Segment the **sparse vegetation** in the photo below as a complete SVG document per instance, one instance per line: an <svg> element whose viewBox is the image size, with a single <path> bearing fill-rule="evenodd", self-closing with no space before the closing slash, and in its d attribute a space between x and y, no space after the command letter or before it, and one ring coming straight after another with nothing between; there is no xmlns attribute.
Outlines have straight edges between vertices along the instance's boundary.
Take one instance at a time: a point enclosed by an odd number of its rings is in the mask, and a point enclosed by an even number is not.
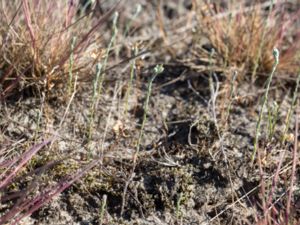
<svg viewBox="0 0 300 225"><path fill-rule="evenodd" d="M244 1L233 1L225 3L225 7L213 4L206 4L204 8L200 0L199 4L195 3L197 7L197 13L199 25L199 30L196 34L199 39L207 38L218 54L216 65L221 68L225 65L231 67L238 68L244 76L251 76L253 81L260 75L267 75L272 70L273 60L272 51L274 47L278 47L281 53L281 62L278 66L278 70L284 73L291 75L297 73L299 66L299 53L300 41L297 28L300 10L289 14L287 10L283 10L288 6L276 1L266 1L261 4L253 4L246 7ZM205 55L205 50L200 52Z"/></svg>
<svg viewBox="0 0 300 225"><path fill-rule="evenodd" d="M117 1L83 0L75 1L1 0L0 5L0 219L0 224L193 224L300 224L299 158L298 153L300 58L300 13L298 1L221 1L184 0L168 1Z"/></svg>

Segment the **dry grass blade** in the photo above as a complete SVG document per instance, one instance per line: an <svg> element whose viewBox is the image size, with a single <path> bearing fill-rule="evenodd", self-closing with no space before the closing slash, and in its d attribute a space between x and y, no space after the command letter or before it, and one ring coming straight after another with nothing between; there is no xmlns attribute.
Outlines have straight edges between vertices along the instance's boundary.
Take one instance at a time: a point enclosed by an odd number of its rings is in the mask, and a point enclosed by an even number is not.
<svg viewBox="0 0 300 225"><path fill-rule="evenodd" d="M8 185L10 181L14 178L20 169L24 167L29 160L41 149L52 141L53 140L48 140L34 146L30 149L24 153L19 158L20 161L19 161L14 169L10 172L4 175L4 177L2 181L1 179L0 185L0 189L1 189ZM11 162L16 163L16 161L13 161ZM12 164L11 165L12 167ZM2 177L2 174L1 175Z"/></svg>
<svg viewBox="0 0 300 225"><path fill-rule="evenodd" d="M295 118L296 116L295 123L295 138L294 143L293 154L292 159L293 159L292 163L292 167L291 178L290 187L288 195L286 211L286 224L288 224L290 219L289 219L291 212L292 196L295 188L294 188L296 177L296 169L298 161L298 153L297 155L298 149L298 134L299 122L298 118L299 114L299 109L297 106Z"/></svg>
<svg viewBox="0 0 300 225"><path fill-rule="evenodd" d="M216 3L212 4L206 4L206 7L202 7L204 3L198 3L198 17L199 29L198 36L204 35L209 41L218 54L218 60L217 65L221 68L228 65L230 67L239 68L243 73L244 77L252 73L255 75L265 74L270 72L272 68L272 49L277 46L282 54L280 64L277 71L291 75L298 70L299 64L298 56L300 48L300 44L299 33L295 27L299 19L300 10L292 13L288 14L283 2L278 2L273 6L262 4L254 4L247 8L244 1L233 1L222 7ZM198 54L203 54L208 58L207 53L201 49L201 43L195 43ZM266 7L270 8L267 11Z"/></svg>
<svg viewBox="0 0 300 225"><path fill-rule="evenodd" d="M38 2L30 0L22 0L21 4L17 1L1 2L0 7L0 43L0 70L2 74L0 84L2 87L1 99L13 94L18 86L22 88L33 87L36 89L43 89L51 90L54 86L63 85L68 76L70 66L68 60L72 53L74 56L74 65L71 70L78 72L80 77L88 76L94 63L102 58L102 54L92 54L95 52L101 52L105 47L102 45L101 38L103 34L100 32L95 32L103 23L107 21L118 5L118 2L107 12L100 18L92 17L92 15L86 15L80 18L76 14L76 10L81 6L72 4L70 5L63 1L44 1ZM74 37L79 40L72 51L70 46Z"/></svg>
<svg viewBox="0 0 300 225"><path fill-rule="evenodd" d="M15 197L19 197L17 202L6 214L2 216L0 220L0 225L8 221L14 221L10 224L18 224L22 219L31 214L50 201L57 195L61 193L76 181L86 174L88 171L99 163L100 159L95 159L87 165L73 175L68 176L63 178L54 185L52 185L39 193L38 192L36 196L32 197L29 196L29 191L32 191L36 186L37 184L34 180L25 191L18 193L19 196L13 196ZM44 170L52 166L57 163L55 161L54 163L50 163L45 166L41 169Z"/></svg>
<svg viewBox="0 0 300 225"><path fill-rule="evenodd" d="M49 187L49 188L39 195L37 196L29 202L31 204L24 204L25 208L24 206L25 211L15 219L13 224L17 224L24 218L29 215L30 215L41 207L45 204L52 200L55 196L59 194L69 187L75 182L81 178L89 171L98 164L99 164L100 160L101 159L95 159L87 165L73 175L64 178L59 181L57 185Z"/></svg>

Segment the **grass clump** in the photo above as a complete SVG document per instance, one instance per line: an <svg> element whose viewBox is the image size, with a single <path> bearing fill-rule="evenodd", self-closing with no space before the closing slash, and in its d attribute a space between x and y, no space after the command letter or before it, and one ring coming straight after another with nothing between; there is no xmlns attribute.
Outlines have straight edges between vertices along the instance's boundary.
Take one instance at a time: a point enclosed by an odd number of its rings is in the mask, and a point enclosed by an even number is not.
<svg viewBox="0 0 300 225"><path fill-rule="evenodd" d="M96 63L102 57L101 32L95 32L108 18L113 11L114 7L109 10L103 17L97 18L92 17L91 14L85 14L78 18L77 12L81 5L66 1L41 1L25 0L23 1L1 1L0 10L0 45L1 49L0 60L0 68L1 74L0 83L2 90L1 99L11 95L19 88L35 87L39 89L43 88L50 90L55 86L66 83L65 81L69 79L73 72L77 72L79 77L90 75L91 70Z"/></svg>
<svg viewBox="0 0 300 225"><path fill-rule="evenodd" d="M197 10L198 26L197 36L202 38L205 37L216 51L218 55L218 65L221 69L228 66L241 69L243 76L238 77L252 76L253 82L257 77L257 75L263 75L267 76L272 70L273 61L272 50L275 47L279 48L281 55L281 62L277 69L280 72L291 74L298 70L299 64L298 55L299 57L300 37L297 29L293 29L299 17L299 11L288 13L283 3L276 3L271 2L254 4L246 7L245 1L231 1L223 5L215 3L214 4L202 3L202 1L196 1ZM202 47L201 53L207 54ZM199 44L199 38L195 44Z"/></svg>

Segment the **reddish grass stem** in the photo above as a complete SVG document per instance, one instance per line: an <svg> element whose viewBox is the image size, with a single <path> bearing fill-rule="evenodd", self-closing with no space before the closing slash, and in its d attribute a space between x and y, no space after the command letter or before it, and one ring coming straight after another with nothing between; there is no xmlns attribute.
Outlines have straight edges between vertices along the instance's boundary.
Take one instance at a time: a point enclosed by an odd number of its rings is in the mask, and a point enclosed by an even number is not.
<svg viewBox="0 0 300 225"><path fill-rule="evenodd" d="M290 188L288 196L286 211L286 224L290 223L289 222L289 218L291 210L291 206L292 196L294 188L294 185L296 177L296 167L298 159L297 157L298 145L298 128L299 126L298 121L299 123L298 118L299 109L298 106L296 110L295 121L295 129L294 142L293 155L292 168L291 181Z"/></svg>
<svg viewBox="0 0 300 225"><path fill-rule="evenodd" d="M21 160L13 170L12 172L8 173L5 177L0 183L0 189L1 189L9 184L9 183L16 175L18 171L25 166L26 163L43 147L51 142L53 140L49 139L51 140L47 140L39 144L34 146L30 149L24 153L22 155L20 158Z"/></svg>

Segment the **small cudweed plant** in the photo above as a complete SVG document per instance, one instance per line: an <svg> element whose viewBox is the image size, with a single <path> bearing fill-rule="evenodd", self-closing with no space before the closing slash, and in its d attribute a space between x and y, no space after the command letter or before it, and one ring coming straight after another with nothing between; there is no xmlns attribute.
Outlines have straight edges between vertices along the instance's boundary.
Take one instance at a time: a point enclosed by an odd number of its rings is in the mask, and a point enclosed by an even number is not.
<svg viewBox="0 0 300 225"><path fill-rule="evenodd" d="M164 68L162 64L158 65L156 65L154 69L154 74L155 72L154 78L159 74L163 72Z"/></svg>
<svg viewBox="0 0 300 225"><path fill-rule="evenodd" d="M154 73L154 74L150 80L148 86L147 94L146 99L144 105L144 112L143 119L141 127L141 131L139 137L137 145L137 153L139 152L140 144L143 137L143 132L145 124L147 120L148 107L151 93L152 89L152 84L154 80L157 76L158 75L164 71L164 68L162 64L158 65L156 65L153 71Z"/></svg>
<svg viewBox="0 0 300 225"><path fill-rule="evenodd" d="M276 48L274 48L273 51L273 55L275 59L275 64L277 65L279 62L279 50Z"/></svg>
<svg viewBox="0 0 300 225"><path fill-rule="evenodd" d="M267 84L266 90L263 99L262 106L260 111L259 116L256 127L255 139L254 144L254 150L252 156L252 164L254 160L258 146L258 140L260 133L261 123L263 115L263 111L266 105L268 99L268 95L270 87L274 74L279 63L279 50L276 48L273 49L274 63L272 69L272 70L268 79Z"/></svg>

